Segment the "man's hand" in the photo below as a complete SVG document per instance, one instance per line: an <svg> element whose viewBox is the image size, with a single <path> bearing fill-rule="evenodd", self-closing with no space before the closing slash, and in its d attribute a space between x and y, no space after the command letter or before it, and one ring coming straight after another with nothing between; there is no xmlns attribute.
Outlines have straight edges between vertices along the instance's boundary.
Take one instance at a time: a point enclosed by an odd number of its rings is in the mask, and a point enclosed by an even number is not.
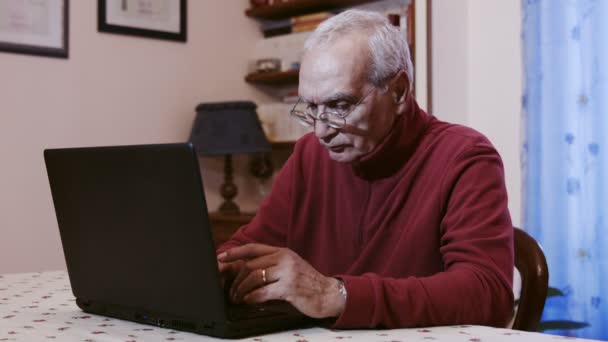
<svg viewBox="0 0 608 342"><path fill-rule="evenodd" d="M218 255L218 259L226 272L231 271L237 272L230 290L230 295L233 302L259 303L271 300L286 300L304 314L314 318L338 317L344 309L345 301L339 291L339 282L336 278L326 277L314 269L310 264L288 249L259 244L248 244L230 249Z"/></svg>
<svg viewBox="0 0 608 342"><path fill-rule="evenodd" d="M234 262L224 262L218 261L218 268L221 278L221 285L223 288L231 284L237 275L242 271L245 266L245 262L243 260L239 260Z"/></svg>

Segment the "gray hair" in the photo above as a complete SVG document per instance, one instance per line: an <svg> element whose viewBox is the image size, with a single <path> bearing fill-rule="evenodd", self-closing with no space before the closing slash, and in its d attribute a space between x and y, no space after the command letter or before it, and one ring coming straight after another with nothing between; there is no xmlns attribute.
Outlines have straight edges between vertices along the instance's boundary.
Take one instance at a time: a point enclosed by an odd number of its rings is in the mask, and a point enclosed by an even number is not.
<svg viewBox="0 0 608 342"><path fill-rule="evenodd" d="M305 42L304 48L305 52L321 45L330 43L347 34L363 32L368 34L369 55L371 64L370 68L369 81L377 87L383 87L388 80L402 70L406 73L411 89L413 85L414 71L405 35L396 27L391 24L383 15L375 12L351 9L330 18L321 23Z"/></svg>

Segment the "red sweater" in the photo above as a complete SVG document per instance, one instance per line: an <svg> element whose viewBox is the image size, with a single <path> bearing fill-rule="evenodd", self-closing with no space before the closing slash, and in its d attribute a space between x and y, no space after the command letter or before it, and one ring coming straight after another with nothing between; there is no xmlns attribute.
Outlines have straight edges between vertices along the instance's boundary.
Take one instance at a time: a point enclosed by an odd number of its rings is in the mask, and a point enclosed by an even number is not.
<svg viewBox="0 0 608 342"><path fill-rule="evenodd" d="M241 228L220 250L251 242L290 248L323 274L343 279L348 294L345 309L335 323L335 328L411 327L460 324L478 324L504 327L512 315L513 231L508 210L502 162L496 150L484 136L469 128L440 121L422 111L412 99L413 111L399 117L394 127L382 144L369 156L355 165L343 164L333 161L314 135L309 134L299 140L294 151L275 181L273 188L251 223Z"/></svg>

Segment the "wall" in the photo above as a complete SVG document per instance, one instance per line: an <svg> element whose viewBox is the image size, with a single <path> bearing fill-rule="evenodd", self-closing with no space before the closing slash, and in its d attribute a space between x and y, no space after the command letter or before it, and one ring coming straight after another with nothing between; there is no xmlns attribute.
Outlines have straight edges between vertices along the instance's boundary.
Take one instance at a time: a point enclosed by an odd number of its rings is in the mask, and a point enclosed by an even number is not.
<svg viewBox="0 0 608 342"><path fill-rule="evenodd" d="M468 84L469 124L488 136L501 154L505 167L506 181L510 197L509 204L514 224L520 227L521 219L521 196L520 141L521 101L523 72L522 65L522 51L520 39L521 25L521 1L487 0L471 0L469 8L469 35Z"/></svg>
<svg viewBox="0 0 608 342"><path fill-rule="evenodd" d="M48 270L65 268L42 153L44 148L57 147L154 143L186 141L196 106L199 102L259 98L260 94L242 81L246 70L244 58L250 54L255 41L259 36L256 23L243 15L248 0L228 1L221 0L189 1L188 44L101 33L97 32L96 1L70 1L70 56L68 60L0 53L0 154L2 158L0 170L0 273ZM201 159L205 166L204 179L210 186L207 192L211 208L218 204L216 185L221 177L221 161Z"/></svg>
<svg viewBox="0 0 608 342"><path fill-rule="evenodd" d="M519 152L520 140L520 99L522 91L522 72L520 34L521 28L521 1L487 0L433 0L433 30L434 114L445 120L470 126L485 134L493 143L501 155L504 163L510 210L515 225L521 225L521 178Z"/></svg>
<svg viewBox="0 0 608 342"><path fill-rule="evenodd" d="M433 114L444 120L455 123L467 124L468 106L468 60L469 56L468 45L468 9L467 0L454 1L448 0L432 0L433 30L432 44L433 82Z"/></svg>
<svg viewBox="0 0 608 342"><path fill-rule="evenodd" d="M241 81L247 66L244 60L249 56L259 35L255 22L242 15L248 1L205 0L189 2L188 44L184 44L116 35L96 33L96 1L71 1L70 36L70 58L66 60L0 53L0 154L3 158L0 166L0 273L60 269L65 268L41 151L50 147L152 143L184 141L188 135L195 105L199 102L244 99L264 100L266 97ZM519 100L521 90L520 1L488 0L433 0L433 23L434 113L442 119L472 126L485 134L494 142L505 162L511 212L516 225L520 223ZM210 209L218 205L217 185L221 182L222 160L201 159ZM256 185L246 183L242 172L235 178L241 192L238 198L242 208L248 211L254 207ZM235 160L235 170L245 170L246 157Z"/></svg>

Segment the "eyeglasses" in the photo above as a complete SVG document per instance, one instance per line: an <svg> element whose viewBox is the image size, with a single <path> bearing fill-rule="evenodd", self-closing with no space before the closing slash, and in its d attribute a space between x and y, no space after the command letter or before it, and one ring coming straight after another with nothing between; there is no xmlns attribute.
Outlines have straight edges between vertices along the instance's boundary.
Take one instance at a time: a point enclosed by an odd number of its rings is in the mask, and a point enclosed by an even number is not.
<svg viewBox="0 0 608 342"><path fill-rule="evenodd" d="M341 104L342 100L329 102L338 102L335 104L325 104L323 112L318 113L318 105L314 104L306 104L300 97L290 112L291 115L297 119L303 125L308 127L313 126L317 120L332 128L339 129L343 128L346 124L346 117L352 113L372 92L375 88L371 88L360 100L353 104L348 103L344 104ZM305 105L305 108L299 109L298 107L299 106Z"/></svg>

